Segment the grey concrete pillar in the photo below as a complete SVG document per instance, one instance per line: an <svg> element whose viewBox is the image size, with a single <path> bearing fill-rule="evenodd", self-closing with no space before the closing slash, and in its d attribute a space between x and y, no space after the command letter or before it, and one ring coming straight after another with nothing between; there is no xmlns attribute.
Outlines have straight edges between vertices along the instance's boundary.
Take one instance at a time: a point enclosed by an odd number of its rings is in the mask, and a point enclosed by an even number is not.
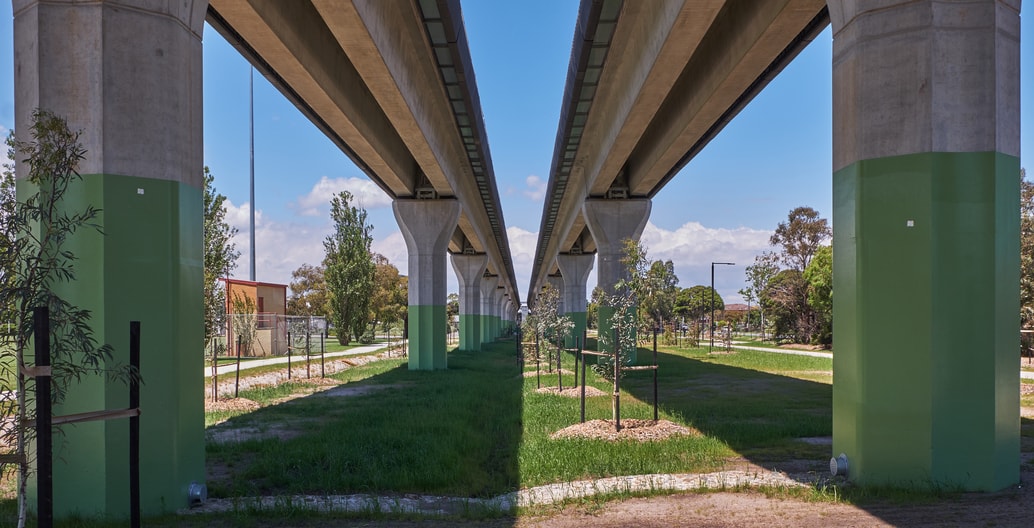
<svg viewBox="0 0 1034 528"><path fill-rule="evenodd" d="M587 300L587 280L595 259L595 254L559 254L556 260L557 264L561 271L563 279L564 304L566 313L573 321L574 325L565 341L565 346L570 348L576 345L575 339L584 335L586 326Z"/></svg>
<svg viewBox="0 0 1034 528"><path fill-rule="evenodd" d="M409 348L409 370L435 370L447 368L446 346L447 342L446 327L447 283L446 254L449 241L456 228L461 209L459 202L454 200L430 200L401 199L393 201L393 211L408 248Z"/></svg>
<svg viewBox="0 0 1034 528"><path fill-rule="evenodd" d="M482 312L481 325L481 337L482 343L489 343L493 341L491 320L493 316L493 296L498 284L499 280L497 275L484 275L480 283Z"/></svg>
<svg viewBox="0 0 1034 528"><path fill-rule="evenodd" d="M502 331L503 323L502 325L504 305L506 297L506 289L500 285L496 291L496 295L494 305L495 313L494 326L495 324L494 333L494 337L498 338L502 335Z"/></svg>
<svg viewBox="0 0 1034 528"><path fill-rule="evenodd" d="M625 240L638 241L648 220L651 208L651 201L647 199L589 199L583 204L583 212L587 225L597 246L598 286L608 293L613 293L615 284L629 275L621 261ZM613 328L610 320L616 315L613 310L607 307L600 307L598 325L599 332L609 336ZM607 349L601 339L600 349ZM634 314L624 314L623 317L634 317ZM635 352L633 348L632 361L635 362Z"/></svg>
<svg viewBox="0 0 1034 528"><path fill-rule="evenodd" d="M833 205L834 305L837 351L833 361L833 457L843 453L849 460L848 479L864 484L994 491L1018 483L1021 436L1019 416L1019 301L1020 37L1019 0L951 2L928 0L828 2L833 29Z"/></svg>
<svg viewBox="0 0 1034 528"><path fill-rule="evenodd" d="M563 277L559 275L548 275L546 279L547 284L557 291L557 311L560 315L566 313L564 302L565 290L564 286L565 286Z"/></svg>
<svg viewBox="0 0 1034 528"><path fill-rule="evenodd" d="M481 349L481 303L480 284L488 262L487 255L483 254L470 255L452 254L452 262L459 284L459 349L477 351Z"/></svg>
<svg viewBox="0 0 1034 528"><path fill-rule="evenodd" d="M52 2L14 0L13 7L15 130L20 141L30 141L33 111L42 108L66 120L71 130L81 132L80 141L86 152L77 169L82 176L59 213L73 213L90 204L104 210L98 220L104 233L81 229L63 247L76 255L76 281L56 284L55 292L73 305L92 311L90 327L97 343L112 345L113 362L100 365L103 369L128 364L130 320L141 322L141 466L141 509L146 516L187 507L190 482L205 483L202 366L202 191L202 31L208 1L150 2L108 0ZM129 518L127 423L123 420L64 427L53 457L55 517L61 518L73 515ZM69 386L65 399L52 410L58 415L127 407L126 384L99 376L87 376ZM18 185L21 198L36 191L24 181ZM16 172L24 180L29 167L19 162Z"/></svg>

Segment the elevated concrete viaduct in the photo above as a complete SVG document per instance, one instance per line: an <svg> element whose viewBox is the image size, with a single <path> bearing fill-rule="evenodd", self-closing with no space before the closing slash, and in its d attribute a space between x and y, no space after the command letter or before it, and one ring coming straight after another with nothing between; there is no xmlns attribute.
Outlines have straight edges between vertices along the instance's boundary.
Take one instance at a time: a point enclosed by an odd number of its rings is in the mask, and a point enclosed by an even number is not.
<svg viewBox="0 0 1034 528"><path fill-rule="evenodd" d="M639 238L655 195L810 41L830 23L834 33L834 272L836 331L833 454L846 454L849 478L861 483L943 486L994 491L1019 481L1018 338L1019 0L932 0L834 1L812 0L584 0L580 9L528 298L559 271L566 309L579 314L594 253L601 287L611 288L622 272L617 260L622 239ZM66 295L95 314L96 336L126 362L126 320L143 320L143 505L147 515L186 506L188 485L205 480L201 381L195 376L201 361L202 191L201 35L206 18L391 197L410 255L411 369L445 369L445 253L451 251L463 290L462 347L474 348L496 335L520 304L458 0L184 0L176 3L129 0L14 0L16 130L22 140L37 106L56 112L84 134L82 199L103 209L104 236L84 234L74 240L80 275ZM58 515L127 515L125 424L90 423L67 431L56 469ZM59 414L125 405L122 386L99 379L74 387Z"/></svg>
<svg viewBox="0 0 1034 528"><path fill-rule="evenodd" d="M81 165L83 202L103 208L103 235L82 235L73 242L79 261L79 279L68 287L68 298L93 312L97 340L114 345L118 362L127 363L129 319L143 321L142 453L144 514L185 508L191 483L205 482L202 386L197 374L202 360L202 33L206 19L394 200L394 210L409 251L410 369L446 369L446 252L481 260L468 266L493 276L488 337L498 335L506 298L520 304L492 163L458 0L341 1L337 0L186 0L174 3L127 0L13 0L15 53L15 113L18 138L25 141L34 108L48 109L67 119L72 129L82 130L87 156ZM55 470L57 514L128 516L125 423L92 423L68 430ZM113 382L92 379L72 388L58 415L118 406L125 389ZM480 287L466 288L464 326L480 328ZM477 348L483 336L470 330L462 345Z"/></svg>
<svg viewBox="0 0 1034 528"><path fill-rule="evenodd" d="M830 23L834 33L833 97L834 269L836 352L834 362L834 453L847 455L850 479L863 483L943 486L995 491L1019 480L1018 345L1019 0L984 0L968 2L913 1L803 0L726 0L637 2L617 0L583 0L579 13L528 295L529 304L559 269L565 290L586 292L585 276L564 261L596 252L599 286L607 291L622 277L621 240L638 239L650 212L650 201L776 75ZM610 312L600 309L599 332L609 332Z"/></svg>

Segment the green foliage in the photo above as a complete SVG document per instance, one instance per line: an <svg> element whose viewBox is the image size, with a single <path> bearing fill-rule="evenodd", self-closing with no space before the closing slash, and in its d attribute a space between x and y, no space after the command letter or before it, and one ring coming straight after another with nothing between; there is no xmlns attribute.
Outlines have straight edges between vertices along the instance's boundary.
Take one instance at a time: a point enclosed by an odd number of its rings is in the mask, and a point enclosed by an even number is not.
<svg viewBox="0 0 1034 528"><path fill-rule="evenodd" d="M787 222L779 224L770 239L770 245L783 247L780 258L788 267L802 273L807 267L815 253L822 244L831 237L832 233L827 220L819 217L819 213L811 207L802 207L794 208L788 215Z"/></svg>
<svg viewBox="0 0 1034 528"><path fill-rule="evenodd" d="M533 313L529 320L528 328L539 338L540 347L547 349L549 352L547 364L552 365L554 356L553 351L555 347L548 344L554 344L558 354L564 338L574 326L574 321L568 316L559 312L559 291L548 283L537 297Z"/></svg>
<svg viewBox="0 0 1034 528"><path fill-rule="evenodd" d="M447 325L451 325L455 317L459 315L459 295L454 292L448 294L446 306Z"/></svg>
<svg viewBox="0 0 1034 528"><path fill-rule="evenodd" d="M811 312L807 302L807 290L808 286L801 272L791 269L778 272L769 283L762 295L762 305L769 316L774 335L779 338L788 339L797 343L806 342L811 334Z"/></svg>
<svg viewBox="0 0 1034 528"><path fill-rule="evenodd" d="M769 252L765 252L760 255L756 256L753 264L746 267L747 285L747 290L750 294L752 299L759 304L759 310L761 317L761 324L760 326L763 340L765 331L765 304L763 300L763 294L769 283L779 270L778 261L778 257L775 253Z"/></svg>
<svg viewBox="0 0 1034 528"><path fill-rule="evenodd" d="M711 308L713 299L715 311L720 311L725 309L724 301L720 295L709 286L701 285L697 285L690 288L680 289L676 297L676 302L675 313L692 321L697 321L705 317L710 315Z"/></svg>
<svg viewBox="0 0 1034 528"><path fill-rule="evenodd" d="M375 268L373 286L373 291L370 301L370 321L374 324L379 321L386 329L392 324L402 319L408 307L408 282L406 278L401 276L397 268L384 256L375 253L373 257ZM458 315L458 295L455 308Z"/></svg>
<svg viewBox="0 0 1034 528"><path fill-rule="evenodd" d="M211 339L225 322L226 305L225 290L219 283L219 278L228 276L235 267L240 254L232 240L238 231L226 222L225 196L217 193L214 186L214 176L206 165L204 172L203 216L204 274L203 296L204 308L204 333L206 342Z"/></svg>
<svg viewBox="0 0 1034 528"><path fill-rule="evenodd" d="M645 273L644 290L639 303L640 313L645 315L650 328L660 327L674 316L677 296L679 291L678 284L679 280L674 270L674 266L672 260L664 261L657 260L653 262Z"/></svg>
<svg viewBox="0 0 1034 528"><path fill-rule="evenodd" d="M314 267L308 264L304 264L292 272L292 280L289 286L291 294L288 300L286 309L287 315L304 316L327 316L330 312L329 294L325 277L325 269L322 265Z"/></svg>
<svg viewBox="0 0 1034 528"><path fill-rule="evenodd" d="M1021 169L1020 176L1021 201L1020 208L1020 261L1021 265L1020 288L1021 323L1024 328L1034 328L1034 184L1027 180L1025 169Z"/></svg>
<svg viewBox="0 0 1034 528"><path fill-rule="evenodd" d="M103 235L98 221L101 210L91 205L77 210L66 201L66 196L75 194L82 179L76 168L86 153L79 141L80 134L69 130L65 120L39 108L32 113L31 140L7 142L23 162L27 198L20 202L13 191L14 181L9 167L5 168L0 194L4 207L0 285L0 319L13 323L8 332L0 333L0 369L26 365L33 332L33 309L47 306L50 318L50 345L52 369L52 402L59 405L66 397L70 387L91 374L126 381L139 373L114 364L111 346L97 344L91 325L92 312L75 305L60 295L61 285L76 282L75 256L67 247L73 240L81 244L86 237ZM26 406L27 380L21 376L1 375L0 382L8 384L11 379L18 379L17 387L0 386L0 424L30 419L30 406ZM19 431L31 438L32 428L2 428L0 432L0 445L14 446L29 458ZM24 497L29 464L22 464L19 492ZM9 400L17 393L17 402Z"/></svg>
<svg viewBox="0 0 1034 528"><path fill-rule="evenodd" d="M814 342L827 345L832 343L832 310L833 296L832 267L833 263L831 246L822 246L816 252L812 260L804 271L803 278L808 284L807 302L815 317L815 330L812 338Z"/></svg>
<svg viewBox="0 0 1034 528"><path fill-rule="evenodd" d="M231 319L234 335L240 339L241 351L242 355L254 355L254 345L256 340L258 327L257 320L257 306L255 301L251 296L235 293L231 301L232 319ZM236 347L236 343L228 343L228 346Z"/></svg>
<svg viewBox="0 0 1034 528"><path fill-rule="evenodd" d="M611 327L609 331L600 331L598 338L602 350L618 351L619 362L624 365L630 364L632 356L637 346L637 338L638 322L635 316L639 299L649 293L650 281L646 264L648 260L646 249L637 241L630 239L624 239L621 263L625 265L625 277L615 284L611 294L598 287L593 293L593 301L602 307L607 307L612 310ZM599 362L592 367L597 374L608 379L614 379L613 362Z"/></svg>
<svg viewBox="0 0 1034 528"><path fill-rule="evenodd" d="M324 240L325 256L325 276L330 299L332 319L341 345L348 345L352 338L359 339L364 332L369 319L370 300L373 290L375 266L370 252L373 226L367 223L367 212L362 208L350 205L353 197L348 191L342 191L331 200L331 217L336 231Z"/></svg>

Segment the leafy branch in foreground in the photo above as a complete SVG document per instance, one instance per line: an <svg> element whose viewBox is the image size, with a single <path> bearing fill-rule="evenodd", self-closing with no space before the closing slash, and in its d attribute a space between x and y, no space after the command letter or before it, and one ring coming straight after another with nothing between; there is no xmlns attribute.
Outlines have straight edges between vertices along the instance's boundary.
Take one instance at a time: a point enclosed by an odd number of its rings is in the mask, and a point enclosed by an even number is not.
<svg viewBox="0 0 1034 528"><path fill-rule="evenodd" d="M60 284L74 282L76 255L65 247L82 230L103 234L99 222L100 209L90 205L78 210L64 200L83 179L76 169L86 154L77 132L71 132L63 119L38 108L32 115L31 142L7 140L12 152L20 158L26 169L24 184L34 191L22 201L17 200L13 170L5 166L1 196L3 201L2 253L0 257L0 320L6 324L0 339L0 422L16 426L0 428L0 448L15 449L20 456L19 509L19 526L24 526L27 480L32 461L28 446L36 431L19 425L31 419L34 407L29 396L34 381L21 375L32 340L34 307L48 307L50 317L50 342L52 369L52 403L59 404L65 399L71 386L89 375L102 375L125 382L139 374L128 367L113 366L112 347L96 343L90 323L91 312L74 304L59 294Z"/></svg>

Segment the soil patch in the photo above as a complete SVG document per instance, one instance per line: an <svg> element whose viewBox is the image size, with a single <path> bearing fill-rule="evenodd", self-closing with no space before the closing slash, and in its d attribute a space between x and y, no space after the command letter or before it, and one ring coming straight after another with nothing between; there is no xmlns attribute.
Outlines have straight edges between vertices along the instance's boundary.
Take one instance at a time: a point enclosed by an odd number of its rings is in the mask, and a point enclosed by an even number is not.
<svg viewBox="0 0 1034 528"><path fill-rule="evenodd" d="M828 351L828 349L821 345L795 344L785 344L777 346L778 348L798 350L813 351Z"/></svg>
<svg viewBox="0 0 1034 528"><path fill-rule="evenodd" d="M215 444L238 443L253 440L269 439L288 440L299 436L302 432L301 421L293 421L293 422L273 423L266 424L261 427L251 426L235 426L227 422L208 428L206 432L206 440Z"/></svg>
<svg viewBox="0 0 1034 528"><path fill-rule="evenodd" d="M665 420L654 421L650 420L627 419L621 421L621 431L614 431L614 420L593 420L583 423L576 424L560 430L551 435L551 439L576 438L599 439L611 441L626 440L632 440L640 442L662 440L679 435L701 435L699 431Z"/></svg>
<svg viewBox="0 0 1034 528"><path fill-rule="evenodd" d="M536 393L544 394L542 393L556 394L565 397L576 398L580 398L582 389L580 386L566 388L561 391L556 387L545 387L537 389ZM611 394L591 386L585 386L585 397L591 397L606 396Z"/></svg>
<svg viewBox="0 0 1034 528"><path fill-rule="evenodd" d="M556 369L551 372L545 369L543 369L537 373L543 377L548 376L554 376L558 375ZM523 373L523 377L536 377L536 371L532 370L530 371L526 371ZM565 369L561 369L560 372L567 375L571 375L574 373L572 371Z"/></svg>
<svg viewBox="0 0 1034 528"><path fill-rule="evenodd" d="M344 397L359 396L390 389L404 388L410 384L397 383L395 384L375 384L352 386L348 384L342 385L322 392L318 394L319 396L334 397Z"/></svg>
<svg viewBox="0 0 1034 528"><path fill-rule="evenodd" d="M205 400L205 412L218 411L235 411L248 412L259 409L261 405L255 401L245 398L230 398L226 399L221 399L217 401Z"/></svg>

